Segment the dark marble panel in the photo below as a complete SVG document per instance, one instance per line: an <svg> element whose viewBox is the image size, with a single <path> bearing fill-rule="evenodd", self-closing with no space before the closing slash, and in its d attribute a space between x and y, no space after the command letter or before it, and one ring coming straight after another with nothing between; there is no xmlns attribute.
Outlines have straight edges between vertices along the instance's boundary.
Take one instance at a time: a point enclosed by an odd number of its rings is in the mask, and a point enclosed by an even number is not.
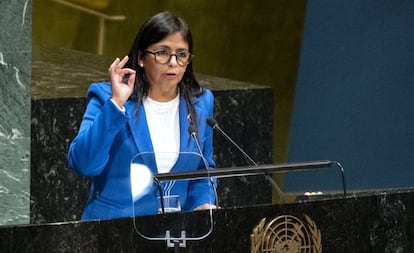
<svg viewBox="0 0 414 253"><path fill-rule="evenodd" d="M343 198L329 198L282 205L266 205L253 207L233 208L220 209L213 212L214 224L213 232L206 238L199 241L187 241L187 248L182 248L180 252L250 252L250 236L254 227L264 218L269 221L281 215L291 215L303 220L304 215L309 216L321 233L322 252L335 252L339 253L358 252L414 252L414 189L407 189L389 192L373 192L368 194L354 195ZM147 252L173 252L173 249L167 249L165 241L149 241L139 236L134 228L134 219L130 218L102 221L65 223L45 225L36 225L5 227L0 227L0 248L9 250L5 252ZM135 222L142 226L152 227L156 224L166 224L173 221L188 221L194 219L191 226L183 227L187 231L196 229L198 224L202 224L209 212L194 212L192 213L136 217Z"/></svg>
<svg viewBox="0 0 414 253"><path fill-rule="evenodd" d="M97 224L79 223L73 223L71 224L46 224L33 227L31 226L13 227L1 229L0 234L3 238L9 238L10 241L1 240L0 244L1 252L100 252L96 250L98 246L98 233Z"/></svg>
<svg viewBox="0 0 414 253"><path fill-rule="evenodd" d="M215 91L215 117L222 129L258 164L272 164L273 115L273 97L271 88L255 89ZM267 182L263 176L248 176L250 177L223 178L219 180L218 189L218 193L220 205L227 207L271 203L272 188ZM214 136L215 158L218 167L223 168L237 166L253 165L250 161L243 156L241 152L222 136L219 132L215 132Z"/></svg>
<svg viewBox="0 0 414 253"><path fill-rule="evenodd" d="M0 40L0 225L5 224L16 224L29 223L29 214L30 140L30 113L31 43L31 1L14 1L6 0L0 2L0 29L1 33Z"/></svg>
<svg viewBox="0 0 414 253"><path fill-rule="evenodd" d="M67 164L67 152L71 141L76 135L86 103L86 99L79 98L77 99L61 98L58 99L32 100L31 163L31 190L30 203L31 211L30 215L31 219L31 223L45 223L53 221L79 220L82 209L86 202L89 189L89 180L68 169Z"/></svg>

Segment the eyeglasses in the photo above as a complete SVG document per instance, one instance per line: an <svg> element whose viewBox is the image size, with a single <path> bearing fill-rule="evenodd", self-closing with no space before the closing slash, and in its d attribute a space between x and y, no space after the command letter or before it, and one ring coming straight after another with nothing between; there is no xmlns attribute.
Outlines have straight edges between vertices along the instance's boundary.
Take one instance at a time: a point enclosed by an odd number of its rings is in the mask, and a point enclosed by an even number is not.
<svg viewBox="0 0 414 253"><path fill-rule="evenodd" d="M173 55L174 57L175 55L178 64L181 66L185 66L191 62L193 55L191 54L186 50L179 51L174 54L171 53L167 50L165 50L161 49L163 50L153 51L147 50L144 52L154 55L155 60L159 63L161 64L165 64L169 63Z"/></svg>

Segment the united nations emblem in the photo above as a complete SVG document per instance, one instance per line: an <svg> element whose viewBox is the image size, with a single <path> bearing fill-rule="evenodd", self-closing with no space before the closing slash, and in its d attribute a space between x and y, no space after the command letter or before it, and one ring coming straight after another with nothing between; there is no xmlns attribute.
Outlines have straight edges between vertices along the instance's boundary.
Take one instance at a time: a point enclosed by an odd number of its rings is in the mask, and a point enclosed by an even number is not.
<svg viewBox="0 0 414 253"><path fill-rule="evenodd" d="M266 225L266 218L263 218L253 230L251 236L251 253L262 253L266 252L279 253L322 253L321 233L316 224L309 216L304 215L306 222L303 222L295 216L289 215L283 215L277 217L268 223Z"/></svg>

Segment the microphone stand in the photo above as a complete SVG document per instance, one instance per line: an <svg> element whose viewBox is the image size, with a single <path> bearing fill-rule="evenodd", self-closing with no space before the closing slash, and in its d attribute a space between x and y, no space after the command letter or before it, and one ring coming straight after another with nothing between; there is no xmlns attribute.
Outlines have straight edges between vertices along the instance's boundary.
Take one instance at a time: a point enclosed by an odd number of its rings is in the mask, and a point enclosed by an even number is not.
<svg viewBox="0 0 414 253"><path fill-rule="evenodd" d="M254 166L258 165L241 147L229 136L221 129L218 123L213 117L210 117L206 119L207 124L214 130L218 130L222 136L224 136L226 140L227 140L241 152L243 156L249 160ZM282 190L280 188L273 178L267 173L265 173L264 176L273 187L279 195L281 199L282 203L286 202L285 201Z"/></svg>
<svg viewBox="0 0 414 253"><path fill-rule="evenodd" d="M212 126L213 129L217 129L222 135L236 147L243 155L245 157L255 166L259 165L241 148L238 144L234 142L232 138L231 138L221 129L217 123ZM268 180L268 181L274 188L281 198L283 204L285 202L282 191L275 181L273 179L268 173L264 173L265 178Z"/></svg>

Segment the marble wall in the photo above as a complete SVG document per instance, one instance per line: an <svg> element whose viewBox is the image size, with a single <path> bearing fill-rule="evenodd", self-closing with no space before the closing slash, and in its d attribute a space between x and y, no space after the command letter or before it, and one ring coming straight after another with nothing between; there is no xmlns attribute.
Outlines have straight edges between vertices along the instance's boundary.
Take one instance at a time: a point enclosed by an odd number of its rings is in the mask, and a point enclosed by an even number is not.
<svg viewBox="0 0 414 253"><path fill-rule="evenodd" d="M23 1L1 0L0 5L0 126L0 225L7 224L20 224L29 222L30 168L30 92L31 70L31 0Z"/></svg>

